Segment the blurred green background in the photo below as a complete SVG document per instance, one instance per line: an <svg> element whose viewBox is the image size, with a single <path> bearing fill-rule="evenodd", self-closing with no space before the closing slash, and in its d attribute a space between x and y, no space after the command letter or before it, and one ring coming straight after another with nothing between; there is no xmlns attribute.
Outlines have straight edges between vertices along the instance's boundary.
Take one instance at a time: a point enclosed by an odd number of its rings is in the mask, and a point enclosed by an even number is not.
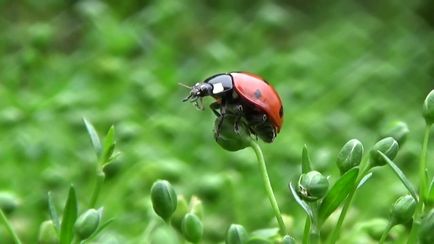
<svg viewBox="0 0 434 244"><path fill-rule="evenodd" d="M123 243L137 241L150 219L149 187L156 178L170 179L177 191L189 197L194 193L203 200L205 208L206 243L222 242L224 233L230 223L240 223L250 230L272 226L273 216L262 186L254 155L249 149L233 153L225 151L215 143L212 134L214 116L210 110L198 111L190 104L180 102L189 91L177 83L193 84L215 73L239 70L253 72L267 79L281 95L285 111L284 127L273 144L262 144L273 186L283 212L294 217L292 233L299 238L304 222L301 210L294 202L287 188L288 182L300 173L300 158L303 145L307 144L316 168L336 180L335 156L347 139L358 138L368 150L381 135L382 127L399 118L408 123L411 133L396 161L414 181L424 122L420 115L422 100L434 86L434 2L429 0L401 1L264 1L193 1L156 0L152 1L80 1L30 0L14 1L0 0L0 190L10 192L20 198L20 205L9 217L26 244L36 240L39 223L48 218L47 192L52 191L59 208L63 206L69 184L75 184L82 207L88 202L93 185L95 158L82 118L89 118L102 136L113 123L117 129L118 149L122 154L107 170L108 177L100 201L107 217L115 217L116 221L99 237L101 242ZM389 206L397 196L406 192L389 169L380 169L357 196L353 214L358 220L387 216ZM4 229L0 226L0 243L9 241Z"/></svg>

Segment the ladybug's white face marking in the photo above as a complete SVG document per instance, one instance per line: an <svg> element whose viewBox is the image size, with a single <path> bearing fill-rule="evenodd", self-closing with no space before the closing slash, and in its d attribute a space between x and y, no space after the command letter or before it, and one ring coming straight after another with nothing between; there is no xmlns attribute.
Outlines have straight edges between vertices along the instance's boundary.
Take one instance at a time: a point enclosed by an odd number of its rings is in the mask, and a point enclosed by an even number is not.
<svg viewBox="0 0 434 244"><path fill-rule="evenodd" d="M213 84L213 94L217 94L222 92L224 91L224 87L223 87L222 83L215 83L217 84Z"/></svg>

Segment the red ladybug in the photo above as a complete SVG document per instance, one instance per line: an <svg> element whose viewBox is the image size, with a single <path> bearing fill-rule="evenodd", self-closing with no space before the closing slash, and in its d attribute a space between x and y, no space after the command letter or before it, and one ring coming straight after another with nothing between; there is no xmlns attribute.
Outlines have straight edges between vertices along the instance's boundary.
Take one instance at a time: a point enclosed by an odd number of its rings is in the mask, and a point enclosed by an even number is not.
<svg viewBox="0 0 434 244"><path fill-rule="evenodd" d="M202 98L206 96L211 96L217 100L209 106L216 115L216 116L221 117L220 124L216 129L218 134L220 126L224 120L225 115L235 116L237 118L234 126L235 132L238 132L240 123L246 124L250 132L266 142L272 142L279 132L283 122L283 109L281 100L278 94L270 84L258 76L248 73L240 72L225 73L217 74L206 79L202 82L195 84L191 89L190 93L183 101L192 101L198 108L203 109Z"/></svg>

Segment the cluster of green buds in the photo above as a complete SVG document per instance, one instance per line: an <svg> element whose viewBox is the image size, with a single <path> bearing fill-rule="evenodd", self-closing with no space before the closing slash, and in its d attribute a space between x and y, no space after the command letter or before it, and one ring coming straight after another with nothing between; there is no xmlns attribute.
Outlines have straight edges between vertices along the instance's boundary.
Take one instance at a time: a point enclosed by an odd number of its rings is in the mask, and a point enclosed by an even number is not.
<svg viewBox="0 0 434 244"><path fill-rule="evenodd" d="M313 202L318 200L325 196L328 190L329 184L327 177L323 175L317 171L311 171L301 175L298 182L298 193L302 199L309 202Z"/></svg>
<svg viewBox="0 0 434 244"><path fill-rule="evenodd" d="M170 222L173 227L182 233L182 234L186 240L193 243L197 243L202 239L203 233L203 226L202 222L203 214L203 207L202 202L198 197L194 196L190 199L190 204L188 204L184 196L182 195L177 196L176 192L168 180L158 180L151 186L151 199L153 208L156 214L162 218L166 223Z"/></svg>

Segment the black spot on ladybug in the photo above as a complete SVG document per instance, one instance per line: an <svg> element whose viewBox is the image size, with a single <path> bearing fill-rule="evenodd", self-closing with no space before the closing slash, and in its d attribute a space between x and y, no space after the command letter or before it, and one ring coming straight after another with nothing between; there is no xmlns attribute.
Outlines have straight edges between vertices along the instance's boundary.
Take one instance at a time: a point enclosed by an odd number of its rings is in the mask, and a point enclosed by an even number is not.
<svg viewBox="0 0 434 244"><path fill-rule="evenodd" d="M283 115L283 106L281 106L279 112L279 116L282 117Z"/></svg>
<svg viewBox="0 0 434 244"><path fill-rule="evenodd" d="M257 89L254 94L256 99L259 99L262 95L259 89Z"/></svg>

